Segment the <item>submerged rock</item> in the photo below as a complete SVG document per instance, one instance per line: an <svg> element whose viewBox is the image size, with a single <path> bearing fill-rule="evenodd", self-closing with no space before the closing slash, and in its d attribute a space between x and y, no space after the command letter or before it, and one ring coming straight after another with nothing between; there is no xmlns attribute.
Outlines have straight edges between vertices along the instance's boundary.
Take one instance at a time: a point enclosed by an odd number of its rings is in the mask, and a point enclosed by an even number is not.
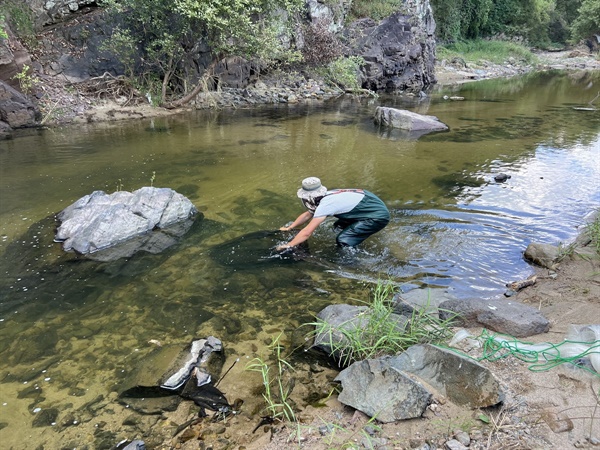
<svg viewBox="0 0 600 450"><path fill-rule="evenodd" d="M374 122L378 125L384 127L398 128L404 130L412 132L430 132L435 131L448 130L448 126L441 122L437 117L428 115L422 115L409 111L386 107L377 107L375 111Z"/></svg>
<svg viewBox="0 0 600 450"><path fill-rule="evenodd" d="M141 250L153 253L158 253L171 246L189 230L198 212L194 205L182 195L168 188L144 187L133 192L120 191L109 195L102 191L96 191L81 198L58 214L57 218L61 223L55 235L55 241L62 242L64 251L74 251L95 260L109 261L124 257L128 257Z"/></svg>

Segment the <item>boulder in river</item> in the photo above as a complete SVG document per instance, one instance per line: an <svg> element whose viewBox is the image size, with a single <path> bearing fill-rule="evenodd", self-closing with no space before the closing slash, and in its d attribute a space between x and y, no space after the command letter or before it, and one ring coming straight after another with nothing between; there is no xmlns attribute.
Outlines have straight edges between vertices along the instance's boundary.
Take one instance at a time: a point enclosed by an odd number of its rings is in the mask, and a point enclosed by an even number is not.
<svg viewBox="0 0 600 450"><path fill-rule="evenodd" d="M374 122L381 127L386 127L397 128L412 132L421 132L425 131L430 132L448 130L448 126L434 116L418 114L410 111L386 107L377 107L375 111Z"/></svg>
<svg viewBox="0 0 600 450"><path fill-rule="evenodd" d="M55 235L55 242L62 242L65 251L74 251L95 260L108 261L130 256L141 249L156 254L172 245L189 230L198 213L196 208L189 199L169 188L144 187L133 192L121 191L110 194L98 190L81 198L58 214L57 218L61 223Z"/></svg>

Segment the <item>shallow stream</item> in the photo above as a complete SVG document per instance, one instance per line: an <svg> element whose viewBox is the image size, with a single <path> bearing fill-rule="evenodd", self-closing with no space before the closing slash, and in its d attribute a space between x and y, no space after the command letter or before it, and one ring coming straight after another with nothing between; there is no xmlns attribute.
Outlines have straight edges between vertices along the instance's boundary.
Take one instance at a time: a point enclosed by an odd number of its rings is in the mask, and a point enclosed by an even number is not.
<svg viewBox="0 0 600 450"><path fill-rule="evenodd" d="M128 411L114 400L124 380L153 348L149 341L185 346L193 337L219 336L232 356L259 353L269 340L283 332L283 341L328 304L367 301L377 280L392 280L403 293L415 289L443 289L457 298L502 296L507 282L521 280L533 272L521 255L529 242L568 243L579 231L585 215L600 206L600 113L588 106L600 88L600 73L547 72L508 80L490 80L435 90L425 99L383 96L376 99L341 98L325 102L194 113L161 119L23 131L14 140L0 141L0 436L3 448L108 448L127 436L122 423ZM65 253L53 242L54 214L93 190L133 190L148 185L170 187L190 198L203 215L179 244L158 255L142 254L110 264L84 260ZM326 222L310 240L310 257L302 261L272 257L271 248L291 235L274 231L303 212L295 193L303 177L319 176L328 188L365 188L379 195L392 211L392 222L353 253L339 252L331 226ZM439 117L451 130L412 139L399 133L378 130L371 119L377 105L402 108ZM493 180L501 172L511 176L505 183ZM255 395L249 385L236 396ZM464 101L453 101L443 96L462 96Z"/></svg>

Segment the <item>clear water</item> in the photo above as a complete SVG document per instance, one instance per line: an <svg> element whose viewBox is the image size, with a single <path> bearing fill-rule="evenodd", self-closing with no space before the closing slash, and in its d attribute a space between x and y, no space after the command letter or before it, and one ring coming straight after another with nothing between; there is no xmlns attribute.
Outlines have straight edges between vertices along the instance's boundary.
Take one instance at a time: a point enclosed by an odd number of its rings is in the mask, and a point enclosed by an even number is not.
<svg viewBox="0 0 600 450"><path fill-rule="evenodd" d="M4 448L73 447L108 448L132 432L121 424L127 412L115 399L125 380L153 349L150 340L183 346L193 338L213 334L223 340L230 356L250 355L282 331L284 340L328 304L368 299L370 290L377 279L392 279L403 292L418 288L444 289L460 298L502 296L505 283L525 278L533 271L521 256L529 242L566 243L576 235L585 215L600 205L600 113L575 109L588 106L600 88L600 73L581 74L545 73L507 80L492 80L437 90L424 100L389 97L374 99L343 98L322 103L196 113L162 119L24 131L16 139L0 142L0 440ZM130 259L107 263L79 260L52 242L55 224L51 216L91 191L133 190L149 184L172 188L189 197L204 215L178 245L159 255L139 254ZM388 227L365 242L359 253L345 254L336 250L333 230L325 223L310 240L311 255L304 261L273 259L270 250L290 234L271 233L303 211L295 193L302 177L319 176L327 187L362 187L377 193L389 206L393 217ZM414 139L376 129L371 118L377 105L391 106L436 116L450 126L450 131ZM241 382L237 396L247 399L253 390ZM496 183L493 177L502 171L512 177L505 183ZM464 101L444 100L443 95L465 97Z"/></svg>

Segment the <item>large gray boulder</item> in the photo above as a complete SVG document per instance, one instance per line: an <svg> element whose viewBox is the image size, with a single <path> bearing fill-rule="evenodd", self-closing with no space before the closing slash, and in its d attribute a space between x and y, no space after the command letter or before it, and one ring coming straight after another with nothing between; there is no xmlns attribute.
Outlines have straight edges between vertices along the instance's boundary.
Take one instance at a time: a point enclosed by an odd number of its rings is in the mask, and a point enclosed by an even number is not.
<svg viewBox="0 0 600 450"><path fill-rule="evenodd" d="M184 196L168 188L145 187L133 192L119 191L109 195L102 191L96 191L81 198L58 214L57 218L61 223L56 232L55 241L62 242L65 251L72 251L100 260L112 260L122 257L130 256L141 249L156 254L171 245L188 230L198 212L194 205ZM116 247L117 251L105 251Z"/></svg>
<svg viewBox="0 0 600 450"><path fill-rule="evenodd" d="M420 132L440 131L447 130L448 126L443 123L436 116L418 114L410 111L386 107L377 107L374 116L374 121L378 126L383 127L397 128L411 132L417 131Z"/></svg>
<svg viewBox="0 0 600 450"><path fill-rule="evenodd" d="M359 410L380 422L384 423L420 417L424 412L434 396L438 397L442 396L457 405L473 409L493 406L503 401L504 395L497 380L489 370L471 359L448 350L427 344L412 346L398 356L387 356L375 359L357 361L342 371L334 380L341 383L342 390L338 397L339 402Z"/></svg>

